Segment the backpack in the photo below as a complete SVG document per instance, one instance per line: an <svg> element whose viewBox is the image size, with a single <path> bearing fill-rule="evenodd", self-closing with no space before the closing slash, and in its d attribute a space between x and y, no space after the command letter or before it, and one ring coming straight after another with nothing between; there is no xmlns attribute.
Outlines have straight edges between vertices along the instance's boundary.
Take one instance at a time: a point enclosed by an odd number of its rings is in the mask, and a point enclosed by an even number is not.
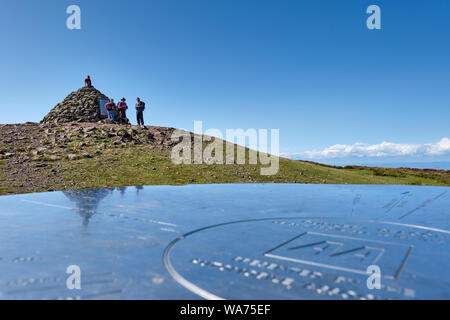
<svg viewBox="0 0 450 320"><path fill-rule="evenodd" d="M139 107L141 110L142 111L146 110L145 109L145 102L141 101L139 101Z"/></svg>

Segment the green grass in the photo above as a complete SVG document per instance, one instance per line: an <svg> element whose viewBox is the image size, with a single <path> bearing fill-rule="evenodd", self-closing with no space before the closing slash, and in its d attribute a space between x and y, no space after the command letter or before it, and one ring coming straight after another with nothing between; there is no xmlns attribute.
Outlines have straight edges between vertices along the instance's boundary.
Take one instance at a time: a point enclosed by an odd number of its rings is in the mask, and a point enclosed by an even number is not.
<svg viewBox="0 0 450 320"><path fill-rule="evenodd" d="M4 166L4 162L2 161L0 161L0 194L3 190L3 187L2 186L5 179L4 178L3 174Z"/></svg>
<svg viewBox="0 0 450 320"><path fill-rule="evenodd" d="M390 175L386 174L380 175L378 171L369 169L347 169L323 166L311 163L280 158L280 170L275 176L264 176L260 174L261 165L216 165L196 164L184 165L176 165L172 163L169 155L155 151L149 151L145 148L134 147L136 148L110 149L104 151L101 157L94 157L94 159L83 159L64 167L64 178L67 183L75 184L81 188L96 188L108 186L112 187L138 185L173 185L196 184L225 183L312 183L335 184L386 184L409 185L449 185L449 183L436 176L418 176L403 172L394 172Z"/></svg>
<svg viewBox="0 0 450 320"><path fill-rule="evenodd" d="M4 161L0 161L0 195L9 194L14 192L10 191L9 190L6 186L4 182L5 182L4 169L4 165L5 165Z"/></svg>

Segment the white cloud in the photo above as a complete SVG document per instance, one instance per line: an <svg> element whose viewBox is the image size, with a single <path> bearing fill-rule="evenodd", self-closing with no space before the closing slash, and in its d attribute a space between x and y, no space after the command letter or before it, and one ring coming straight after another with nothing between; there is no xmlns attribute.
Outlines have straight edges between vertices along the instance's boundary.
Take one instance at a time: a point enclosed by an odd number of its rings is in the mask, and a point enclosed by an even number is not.
<svg viewBox="0 0 450 320"><path fill-rule="evenodd" d="M357 157L379 157L402 156L436 156L450 154L450 138L444 137L439 142L423 144L402 144L387 142L383 142L379 144L372 145L365 143L356 143L352 145L343 145L339 144L331 146L322 150L315 150L307 151L297 155L312 159L336 158Z"/></svg>

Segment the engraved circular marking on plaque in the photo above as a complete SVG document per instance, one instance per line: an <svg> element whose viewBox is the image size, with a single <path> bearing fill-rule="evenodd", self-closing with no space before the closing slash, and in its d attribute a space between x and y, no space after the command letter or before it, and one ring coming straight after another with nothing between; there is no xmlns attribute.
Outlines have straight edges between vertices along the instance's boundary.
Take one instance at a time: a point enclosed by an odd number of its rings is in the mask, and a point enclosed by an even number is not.
<svg viewBox="0 0 450 320"><path fill-rule="evenodd" d="M163 263L170 274L177 282L200 297L213 300L228 299L385 299L450 298L450 281L447 271L450 265L447 241L450 231L422 226L372 220L325 217L283 217L234 221L200 228L177 238L168 245L164 252ZM380 267L382 287L378 291L367 288L367 268L374 265Z"/></svg>

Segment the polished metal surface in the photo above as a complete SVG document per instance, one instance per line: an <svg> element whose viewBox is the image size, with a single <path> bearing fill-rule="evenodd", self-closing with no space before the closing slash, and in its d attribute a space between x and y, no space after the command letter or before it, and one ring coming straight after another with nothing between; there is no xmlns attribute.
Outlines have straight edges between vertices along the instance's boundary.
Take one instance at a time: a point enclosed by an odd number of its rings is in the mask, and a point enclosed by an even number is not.
<svg viewBox="0 0 450 320"><path fill-rule="evenodd" d="M0 299L342 299L450 299L450 293L450 230L450 191L445 187L318 185L241 184L235 185L153 186L62 192L0 197ZM66 283L70 275L65 272L72 265L81 267L81 290L69 290ZM381 272L381 289L369 289L367 283L369 266L378 266Z"/></svg>

